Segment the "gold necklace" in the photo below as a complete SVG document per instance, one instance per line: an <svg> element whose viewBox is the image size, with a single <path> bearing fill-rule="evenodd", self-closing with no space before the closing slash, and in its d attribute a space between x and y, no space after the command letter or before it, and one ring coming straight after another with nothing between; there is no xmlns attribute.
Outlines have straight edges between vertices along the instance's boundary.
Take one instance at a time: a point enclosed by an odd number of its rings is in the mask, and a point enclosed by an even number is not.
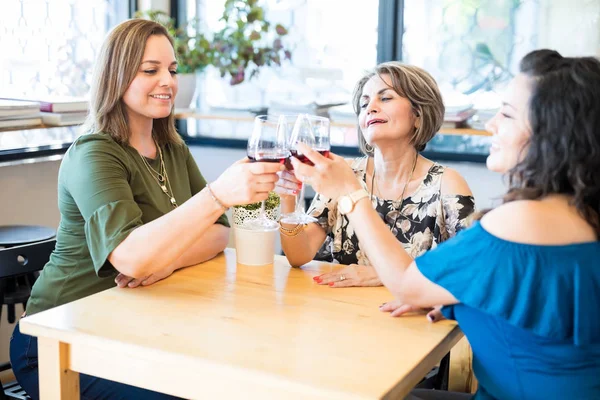
<svg viewBox="0 0 600 400"><path fill-rule="evenodd" d="M160 164L160 171L156 171L148 162L144 156L138 151L143 163L155 181L156 181L163 192L168 198L173 208L177 208L178 205L174 196L173 192L168 176L163 157L161 149L155 140L154 142L159 154Z"/></svg>
<svg viewBox="0 0 600 400"><path fill-rule="evenodd" d="M409 183L412 179L414 171L416 168L418 158L418 154L417 152L413 165L412 169L408 178L404 185L403 189L401 193L400 197L392 201L395 202L400 201L400 208L398 209L398 213L391 226L390 225L390 230L393 230L399 218L402 213L401 208L404 197L405 192ZM373 164L373 173L371 183L370 199L372 203L373 197L375 178L375 161Z"/></svg>

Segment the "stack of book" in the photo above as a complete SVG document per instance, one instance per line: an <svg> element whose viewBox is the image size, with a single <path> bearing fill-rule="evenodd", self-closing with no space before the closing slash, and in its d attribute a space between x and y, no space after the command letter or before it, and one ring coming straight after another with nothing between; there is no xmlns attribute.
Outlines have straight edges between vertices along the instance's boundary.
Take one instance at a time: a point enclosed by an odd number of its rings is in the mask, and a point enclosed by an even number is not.
<svg viewBox="0 0 600 400"><path fill-rule="evenodd" d="M475 93L474 100L475 107L477 114L473 116L469 122L469 124L472 128L484 130L487 122L497 114L502 105L501 96L495 92L490 91Z"/></svg>
<svg viewBox="0 0 600 400"><path fill-rule="evenodd" d="M441 129L462 128L467 127L467 122L476 112L470 97L452 88L447 87L442 89L442 95L445 107L444 121Z"/></svg>
<svg viewBox="0 0 600 400"><path fill-rule="evenodd" d="M40 103L36 102L5 99L0 99L0 129L7 128L17 128L41 125L42 121L40 114Z"/></svg>
<svg viewBox="0 0 600 400"><path fill-rule="evenodd" d="M441 128L465 128L469 119L475 115L476 111L471 104L464 104L466 105L452 106L446 106L444 121Z"/></svg>
<svg viewBox="0 0 600 400"><path fill-rule="evenodd" d="M82 124L86 119L88 112L88 101L82 98L68 97L54 97L40 101L41 107L40 105L42 121L45 125L58 126Z"/></svg>

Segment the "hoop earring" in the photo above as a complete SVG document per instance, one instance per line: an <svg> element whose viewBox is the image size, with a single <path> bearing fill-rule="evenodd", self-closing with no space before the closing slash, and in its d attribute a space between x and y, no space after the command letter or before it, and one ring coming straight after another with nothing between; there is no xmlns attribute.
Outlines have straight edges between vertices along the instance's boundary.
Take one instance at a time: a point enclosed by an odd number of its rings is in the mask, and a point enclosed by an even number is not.
<svg viewBox="0 0 600 400"><path fill-rule="evenodd" d="M369 144L365 144L365 148L366 152L370 155L373 154L374 150L373 146L372 146Z"/></svg>

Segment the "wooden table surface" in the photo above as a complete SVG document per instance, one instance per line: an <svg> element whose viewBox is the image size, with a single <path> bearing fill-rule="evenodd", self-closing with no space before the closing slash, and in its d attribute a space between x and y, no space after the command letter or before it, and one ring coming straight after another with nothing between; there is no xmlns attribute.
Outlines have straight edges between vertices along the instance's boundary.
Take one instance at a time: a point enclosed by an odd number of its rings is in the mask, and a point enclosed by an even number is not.
<svg viewBox="0 0 600 400"><path fill-rule="evenodd" d="M270 398L353 399L402 398L452 347L463 335L453 320L429 324L423 315L395 318L377 310L380 304L392 298L384 287L335 289L314 284L312 276L340 267L332 264L313 262L300 269L291 268L284 257L277 256L274 266L253 267L235 264L235 250L227 249L225 253L208 262L178 271L171 277L150 287L131 289L113 289L22 319L21 332L39 337L40 373L40 391L43 399L78 398L78 372L93 375L187 398Z"/></svg>

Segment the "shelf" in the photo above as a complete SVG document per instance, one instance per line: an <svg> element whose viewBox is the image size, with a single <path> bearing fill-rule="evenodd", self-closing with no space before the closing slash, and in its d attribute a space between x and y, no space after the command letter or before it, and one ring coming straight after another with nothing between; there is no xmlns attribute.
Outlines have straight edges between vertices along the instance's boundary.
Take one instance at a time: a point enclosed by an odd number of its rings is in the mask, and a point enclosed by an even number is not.
<svg viewBox="0 0 600 400"><path fill-rule="evenodd" d="M176 119L186 119L209 120L219 120L237 122L252 122L254 118L249 116L236 116L212 114L205 114L193 112L182 112L174 114ZM492 136L488 131L469 128L442 128L439 133L446 135L462 135L485 136ZM331 122L331 127L350 128L356 128L356 124L345 122Z"/></svg>

